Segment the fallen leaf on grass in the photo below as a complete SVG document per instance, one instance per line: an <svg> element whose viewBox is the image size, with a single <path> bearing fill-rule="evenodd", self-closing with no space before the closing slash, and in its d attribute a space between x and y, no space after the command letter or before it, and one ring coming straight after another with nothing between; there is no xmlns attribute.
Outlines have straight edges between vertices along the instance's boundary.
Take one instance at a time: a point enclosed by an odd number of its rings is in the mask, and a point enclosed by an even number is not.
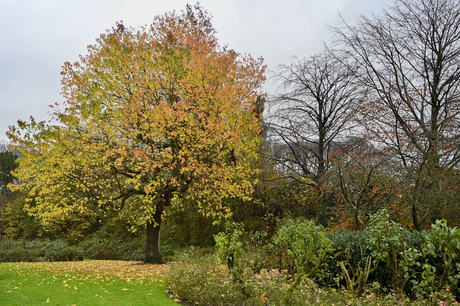
<svg viewBox="0 0 460 306"><path fill-rule="evenodd" d="M54 274L59 274L66 275L78 273L80 277L89 276L100 281L103 278L109 279L114 277L126 281L132 281L134 280L140 283L146 280L162 281L168 266L166 265L151 265L147 264L141 265L140 262L118 261L83 261L79 262L69 262L35 263L34 269L55 273Z"/></svg>

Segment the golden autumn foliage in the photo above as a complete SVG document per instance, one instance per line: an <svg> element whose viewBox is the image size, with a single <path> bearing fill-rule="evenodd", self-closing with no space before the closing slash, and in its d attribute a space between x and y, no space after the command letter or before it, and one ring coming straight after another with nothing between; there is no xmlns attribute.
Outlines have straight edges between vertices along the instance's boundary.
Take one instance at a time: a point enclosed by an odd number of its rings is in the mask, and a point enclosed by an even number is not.
<svg viewBox="0 0 460 306"><path fill-rule="evenodd" d="M9 134L21 151L21 160L16 175L21 182L18 188L26 187L33 202L28 209L44 221L77 216L102 216L115 212L140 224L159 228L165 207L174 204L180 205L183 200L194 203L196 209L208 216L227 217L231 213L224 200L231 198L248 198L252 192L254 169L252 165L260 140L260 122L255 111L255 103L261 92L265 67L260 59L238 53L218 43L208 15L197 5L188 7L179 15L174 12L156 17L151 25L137 29L129 28L121 23L100 36L94 45L88 46L88 54L74 63L65 63L61 73L65 104L54 106L55 125L19 122L19 128L11 128Z"/></svg>

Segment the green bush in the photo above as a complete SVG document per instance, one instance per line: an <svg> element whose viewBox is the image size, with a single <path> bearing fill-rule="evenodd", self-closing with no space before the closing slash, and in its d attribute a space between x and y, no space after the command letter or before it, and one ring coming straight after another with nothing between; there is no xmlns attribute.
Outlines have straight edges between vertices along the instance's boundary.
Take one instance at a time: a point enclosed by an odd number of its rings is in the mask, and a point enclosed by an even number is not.
<svg viewBox="0 0 460 306"><path fill-rule="evenodd" d="M48 240L34 241L18 241L4 240L0 242L0 258L6 262L20 262L49 261L70 261L83 260L83 257L81 249L75 246L69 246L64 240L56 240L52 241Z"/></svg>
<svg viewBox="0 0 460 306"><path fill-rule="evenodd" d="M143 252L143 247L141 244L141 242L127 241L117 238L107 239L103 239L95 237L86 240L81 243L80 246L83 250L83 254L85 258L89 259L104 260L131 260L134 252Z"/></svg>
<svg viewBox="0 0 460 306"><path fill-rule="evenodd" d="M350 265L356 268L361 260L361 246L363 249L364 253L363 257L364 259L372 255L372 249L368 242L367 237L363 231L340 230L326 233L326 235L332 242L333 248L334 250L327 259L327 267L329 274L334 277L318 277L317 282L322 285L329 286L346 286L344 279L339 263L350 261ZM367 281L369 284L374 283L379 283L380 290L388 292L392 289L391 284L392 276L391 271L387 269L384 262L380 262L378 268L370 274ZM347 252L349 249L349 259L347 257ZM375 260L373 264L377 264Z"/></svg>
<svg viewBox="0 0 460 306"><path fill-rule="evenodd" d="M191 305L230 305L255 306L270 305L274 306L325 305L346 305L347 297L341 290L319 288L313 280L304 278L300 282L298 287L292 291L289 290L292 278L277 271L263 271L259 274L253 274L249 268L248 273L244 273L244 278L240 280L234 278L231 272L226 266L221 264L221 259L219 255L205 253L199 248L180 252L176 255L173 262L169 263L168 275L169 287L173 297L186 301Z"/></svg>
<svg viewBox="0 0 460 306"><path fill-rule="evenodd" d="M272 238L273 245L286 250L289 256L293 258L297 274L296 279L291 289L298 285L303 277L313 277L324 274L328 271L323 268L333 250L332 245L332 241L326 237L324 229L321 225L315 225L314 220L299 220L285 219L276 233Z"/></svg>
<svg viewBox="0 0 460 306"><path fill-rule="evenodd" d="M135 256L133 255L136 254L143 253L145 241L145 235L138 234L138 235L133 234L126 230L124 231L118 227L111 223L105 225L91 236L82 241L79 245L83 250L84 257L88 259L107 260L131 260L135 258L143 261L143 257Z"/></svg>
<svg viewBox="0 0 460 306"><path fill-rule="evenodd" d="M42 254L45 261L70 261L83 260L82 250L75 246L69 246L65 241L61 240L50 241L50 242L43 246L41 254Z"/></svg>
<svg viewBox="0 0 460 306"><path fill-rule="evenodd" d="M243 224L235 222L226 222L224 231L217 234L214 238L216 242L216 246L219 251L220 255L223 259L227 266L229 270L240 267L244 264L241 259L241 255L244 251L244 242L243 240L244 228Z"/></svg>
<svg viewBox="0 0 460 306"><path fill-rule="evenodd" d="M380 292L403 291L412 298L427 299L436 292L449 289L452 294L460 296L459 286L460 272L460 265L458 261L460 253L460 231L455 228L448 228L446 220L439 220L428 230L421 232L409 230L390 220L386 211L382 210L371 218L370 226L361 232L340 231L326 234L333 241L334 253L329 259L328 267L341 286L345 284L335 263L345 260L345 251L348 247L350 251L351 266L356 267L360 259L360 250L359 241L361 240L365 256L372 256L375 265L379 260L380 262L377 269L369 275L368 283L378 283Z"/></svg>
<svg viewBox="0 0 460 306"><path fill-rule="evenodd" d="M198 305L244 305L245 297L241 290L241 284L234 281L232 276L226 267L220 264L220 257L213 255L204 255L194 256L194 249L186 252L181 252L174 257L180 261L173 261L169 263L168 275L170 287L174 292L176 298L183 299ZM226 304L223 304L224 300Z"/></svg>
<svg viewBox="0 0 460 306"><path fill-rule="evenodd" d="M418 251L411 251L412 257L410 263L412 270L417 273L406 273L406 279L410 280L415 297L428 297L431 293L440 291L446 289L452 293L460 295L459 287L460 273L460 265L459 261L460 253L460 231L456 228L451 228L447 226L446 220L438 220L431 227L431 228L423 233L423 243Z"/></svg>
<svg viewBox="0 0 460 306"><path fill-rule="evenodd" d="M4 254L0 255L2 256L2 261L9 262L22 262L37 261L41 257L40 254L39 250L34 250L19 248L15 248L7 250L6 250Z"/></svg>
<svg viewBox="0 0 460 306"><path fill-rule="evenodd" d="M225 263L230 272L235 279L243 278L245 273L259 274L262 269L270 266L272 256L269 252L268 241L267 236L269 235L264 231L246 231L242 223L230 222L225 224L225 230L215 236L216 246L223 263Z"/></svg>

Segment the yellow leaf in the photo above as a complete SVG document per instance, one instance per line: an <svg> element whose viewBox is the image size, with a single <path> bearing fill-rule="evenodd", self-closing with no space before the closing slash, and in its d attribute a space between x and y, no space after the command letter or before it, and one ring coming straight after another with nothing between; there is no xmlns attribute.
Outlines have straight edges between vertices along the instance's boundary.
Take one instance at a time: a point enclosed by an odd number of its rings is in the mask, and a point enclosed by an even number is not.
<svg viewBox="0 0 460 306"><path fill-rule="evenodd" d="M270 300L269 299L265 297L266 292L265 292L261 295L261 299L265 305L266 301Z"/></svg>

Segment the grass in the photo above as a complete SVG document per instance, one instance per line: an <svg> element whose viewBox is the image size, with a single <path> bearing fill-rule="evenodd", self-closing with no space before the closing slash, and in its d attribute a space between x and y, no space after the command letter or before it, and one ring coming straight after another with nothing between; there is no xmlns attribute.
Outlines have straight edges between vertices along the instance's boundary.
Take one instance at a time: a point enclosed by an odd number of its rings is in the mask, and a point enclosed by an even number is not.
<svg viewBox="0 0 460 306"><path fill-rule="evenodd" d="M22 306L33 305L66 305L71 306L98 305L179 305L166 297L166 285L163 280L165 266L153 265L141 265L136 262L114 261L84 261L79 262L27 263L1 263L0 268L0 305L18 305Z"/></svg>

